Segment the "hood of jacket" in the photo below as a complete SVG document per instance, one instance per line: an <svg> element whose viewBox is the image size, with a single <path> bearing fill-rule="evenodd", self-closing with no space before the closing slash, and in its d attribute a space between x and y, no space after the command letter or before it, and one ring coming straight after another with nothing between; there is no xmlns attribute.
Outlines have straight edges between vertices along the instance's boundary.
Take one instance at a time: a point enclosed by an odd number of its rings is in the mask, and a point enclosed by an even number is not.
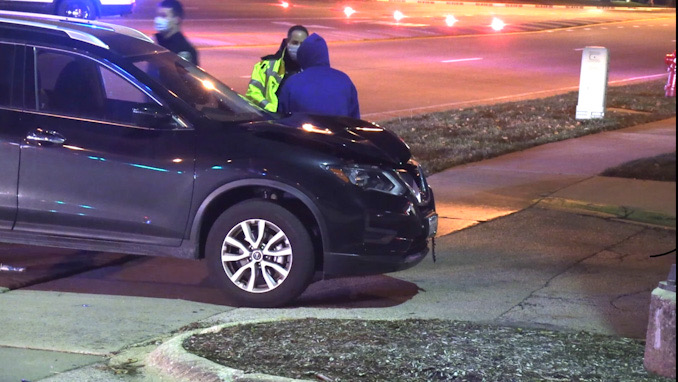
<svg viewBox="0 0 678 382"><path fill-rule="evenodd" d="M330 66L328 46L325 40L320 36L315 33L313 33L302 42L297 53L297 60L303 70L314 66Z"/></svg>

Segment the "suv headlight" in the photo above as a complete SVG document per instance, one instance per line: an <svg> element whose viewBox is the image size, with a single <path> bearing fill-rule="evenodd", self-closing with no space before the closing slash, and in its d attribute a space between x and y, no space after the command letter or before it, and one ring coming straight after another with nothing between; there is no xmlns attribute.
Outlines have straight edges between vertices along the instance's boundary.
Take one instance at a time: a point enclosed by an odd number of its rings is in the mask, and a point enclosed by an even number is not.
<svg viewBox="0 0 678 382"><path fill-rule="evenodd" d="M330 166L323 166L344 182L352 184L365 190L376 191L394 195L403 195L407 189L398 179L396 174L379 168L375 166L363 166L356 165L352 166L344 166L340 167Z"/></svg>

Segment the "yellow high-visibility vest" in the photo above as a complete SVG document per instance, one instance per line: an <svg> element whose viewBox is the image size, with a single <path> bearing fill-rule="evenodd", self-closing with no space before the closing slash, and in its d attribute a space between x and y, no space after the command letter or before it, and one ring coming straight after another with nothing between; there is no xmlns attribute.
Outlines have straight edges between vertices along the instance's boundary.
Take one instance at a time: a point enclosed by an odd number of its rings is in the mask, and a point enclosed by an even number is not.
<svg viewBox="0 0 678 382"><path fill-rule="evenodd" d="M254 103L267 110L273 112L277 112L278 103L278 99L276 94L285 73L284 52L279 59L263 60L254 65L251 77L246 94L247 98Z"/></svg>

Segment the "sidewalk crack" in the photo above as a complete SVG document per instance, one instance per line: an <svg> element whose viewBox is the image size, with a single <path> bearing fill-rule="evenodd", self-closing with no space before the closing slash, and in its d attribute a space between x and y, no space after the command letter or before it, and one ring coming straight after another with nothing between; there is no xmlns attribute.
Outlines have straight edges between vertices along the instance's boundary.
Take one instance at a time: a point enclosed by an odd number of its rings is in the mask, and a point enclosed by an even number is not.
<svg viewBox="0 0 678 382"><path fill-rule="evenodd" d="M596 177L596 175L586 177L569 184L565 185L554 190L554 191L542 193L539 197L531 200L531 203L524 209L532 208L538 205L548 199L553 197L557 193L562 190L587 181Z"/></svg>
<svg viewBox="0 0 678 382"><path fill-rule="evenodd" d="M552 281L558 277L566 273L577 266L590 259L598 255L607 251L610 252L616 252L611 249L645 232L649 228L642 228L641 230L633 233L615 243L611 244L596 252L582 258L566 267L561 271L553 275L541 286L535 289L519 302L498 315L496 319L500 319L516 308L524 309L522 307L529 305L528 301L540 291L549 287Z"/></svg>

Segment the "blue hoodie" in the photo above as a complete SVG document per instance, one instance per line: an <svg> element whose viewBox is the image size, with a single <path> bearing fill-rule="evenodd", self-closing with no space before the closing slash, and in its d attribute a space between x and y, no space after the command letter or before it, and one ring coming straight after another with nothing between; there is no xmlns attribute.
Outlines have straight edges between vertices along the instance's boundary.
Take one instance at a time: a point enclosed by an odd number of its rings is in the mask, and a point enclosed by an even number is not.
<svg viewBox="0 0 678 382"><path fill-rule="evenodd" d="M285 114L293 112L303 112L313 114L344 116L360 118L359 106L356 87L345 73L330 67L328 47L324 39L317 34L313 33L302 42L297 53L297 60L303 71L288 78L282 86L278 95L278 112Z"/></svg>

